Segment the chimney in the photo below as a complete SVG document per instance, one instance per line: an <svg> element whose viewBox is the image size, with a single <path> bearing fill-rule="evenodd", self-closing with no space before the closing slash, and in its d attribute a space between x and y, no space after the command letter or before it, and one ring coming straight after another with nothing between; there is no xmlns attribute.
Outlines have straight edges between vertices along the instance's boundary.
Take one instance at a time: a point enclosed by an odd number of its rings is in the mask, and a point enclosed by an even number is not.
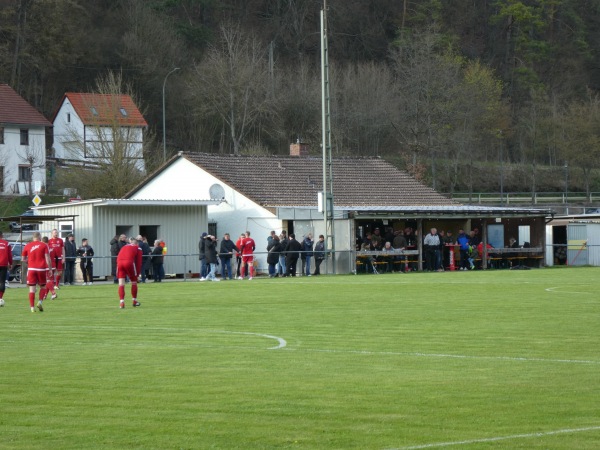
<svg viewBox="0 0 600 450"><path fill-rule="evenodd" d="M309 148L308 144L302 143L298 142L290 144L290 156L305 157L309 156Z"/></svg>

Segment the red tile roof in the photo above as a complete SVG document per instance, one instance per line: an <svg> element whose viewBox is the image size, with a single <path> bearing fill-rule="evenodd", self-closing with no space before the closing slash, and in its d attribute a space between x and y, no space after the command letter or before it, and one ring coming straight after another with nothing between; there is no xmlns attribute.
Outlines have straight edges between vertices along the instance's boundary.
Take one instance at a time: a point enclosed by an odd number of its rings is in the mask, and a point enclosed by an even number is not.
<svg viewBox="0 0 600 450"><path fill-rule="evenodd" d="M47 127L52 125L42 114L18 94L8 84L0 84L0 125L8 124L23 125L35 125Z"/></svg>
<svg viewBox="0 0 600 450"><path fill-rule="evenodd" d="M86 93L77 93L67 92L63 97L60 103L61 108L67 97L75 111L85 125L98 125L102 126L115 124L115 119L120 126L129 126L148 127L147 123L130 96L123 94L119 95Z"/></svg>
<svg viewBox="0 0 600 450"><path fill-rule="evenodd" d="M242 156L184 152L181 156L195 164L260 205L267 207L290 206L317 206L317 192L322 191L322 158L310 157L275 156ZM434 190L418 182L406 172L379 158L341 158L333 160L334 202L336 206L358 207L363 206L450 206L459 204L445 197ZM175 157L126 196L131 196L177 159Z"/></svg>

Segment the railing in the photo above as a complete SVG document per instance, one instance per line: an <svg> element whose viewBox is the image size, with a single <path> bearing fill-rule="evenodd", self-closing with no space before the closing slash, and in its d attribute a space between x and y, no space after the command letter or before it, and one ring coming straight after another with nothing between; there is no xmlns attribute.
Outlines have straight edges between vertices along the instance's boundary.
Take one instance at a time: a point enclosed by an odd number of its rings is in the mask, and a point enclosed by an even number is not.
<svg viewBox="0 0 600 450"><path fill-rule="evenodd" d="M502 193L498 192L486 193L470 193L458 192L460 193L445 194L450 198L461 203L480 204L503 204L505 205L516 204L589 204L600 203L600 192L591 192L589 195L585 192L539 192L535 193L527 192L510 192Z"/></svg>

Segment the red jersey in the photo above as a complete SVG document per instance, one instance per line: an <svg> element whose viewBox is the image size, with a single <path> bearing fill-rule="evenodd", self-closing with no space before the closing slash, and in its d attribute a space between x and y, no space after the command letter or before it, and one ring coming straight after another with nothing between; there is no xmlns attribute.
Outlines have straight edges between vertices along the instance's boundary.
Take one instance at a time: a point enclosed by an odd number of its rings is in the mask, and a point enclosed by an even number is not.
<svg viewBox="0 0 600 450"><path fill-rule="evenodd" d="M241 236L236 242L236 247L241 250L241 247L243 238ZM240 252L236 252L236 256L239 257L241 256L241 254Z"/></svg>
<svg viewBox="0 0 600 450"><path fill-rule="evenodd" d="M142 251L137 244L129 244L121 248L117 257L117 265L120 266L126 267L131 265L135 265L137 274L139 274L141 270L142 264Z"/></svg>
<svg viewBox="0 0 600 450"><path fill-rule="evenodd" d="M245 238L241 240L240 247L239 247L243 256L252 256L255 249L255 242L252 238L248 237Z"/></svg>
<svg viewBox="0 0 600 450"><path fill-rule="evenodd" d="M46 255L49 255L49 250L48 246L44 243L40 241L32 241L25 246L22 252L22 257L27 260L28 270L37 271L46 271L48 267L46 259Z"/></svg>
<svg viewBox="0 0 600 450"><path fill-rule="evenodd" d="M12 250L7 240L0 239L0 267L10 267L13 261L12 256Z"/></svg>
<svg viewBox="0 0 600 450"><path fill-rule="evenodd" d="M63 256L64 246L64 242L62 238L56 237L58 238L51 238L48 240L48 244L49 248L53 250L53 253L51 253L51 258L53 258L53 260L62 258Z"/></svg>
<svg viewBox="0 0 600 450"><path fill-rule="evenodd" d="M49 254L52 267L52 269L56 269L56 258L55 249L49 246Z"/></svg>

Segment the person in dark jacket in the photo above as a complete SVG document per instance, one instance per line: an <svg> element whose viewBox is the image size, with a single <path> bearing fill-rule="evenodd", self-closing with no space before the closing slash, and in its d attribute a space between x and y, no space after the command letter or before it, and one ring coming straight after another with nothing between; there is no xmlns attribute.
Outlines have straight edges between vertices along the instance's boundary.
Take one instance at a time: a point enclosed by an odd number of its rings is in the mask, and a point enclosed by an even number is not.
<svg viewBox="0 0 600 450"><path fill-rule="evenodd" d="M279 236L274 235L270 241L267 247L268 254L267 258L269 277L272 278L277 276L276 270L276 266L279 261L279 257L281 250L281 244Z"/></svg>
<svg viewBox="0 0 600 450"><path fill-rule="evenodd" d="M84 238L82 240L82 244L77 250L77 254L80 258L80 268L82 273L83 279L83 285L93 285L93 262L92 258L94 255L94 251L92 247L88 244L88 239Z"/></svg>
<svg viewBox="0 0 600 450"><path fill-rule="evenodd" d="M308 233L304 238L302 245L302 271L303 275L310 276L311 261L313 254L313 248L314 242L312 238L312 234Z"/></svg>
<svg viewBox="0 0 600 450"><path fill-rule="evenodd" d="M279 260L278 275L283 277L287 276L286 257L286 253L288 242L287 235L284 229L280 236L280 245L281 247L279 256Z"/></svg>
<svg viewBox="0 0 600 450"><path fill-rule="evenodd" d="M320 275L320 266L325 258L325 244L323 235L319 235L319 238L315 245L314 249L315 269L313 275Z"/></svg>
<svg viewBox="0 0 600 450"><path fill-rule="evenodd" d="M138 245L142 252L142 261L141 278L140 282L145 284L147 276L147 271L150 265L150 255L151 251L150 247L145 238L140 235L137 236Z"/></svg>
<svg viewBox="0 0 600 450"><path fill-rule="evenodd" d="M66 241L64 245L65 253L65 262L64 281L64 285L70 285L74 284L75 280L75 267L77 252L77 247L74 238L74 234L69 234Z"/></svg>
<svg viewBox="0 0 600 450"><path fill-rule="evenodd" d="M231 281L233 277L231 266L231 260L233 256L233 251L239 252L239 250L235 244L230 238L230 234L225 233L220 245L219 253L219 257L222 265L222 279L225 280L228 276Z"/></svg>
<svg viewBox="0 0 600 450"><path fill-rule="evenodd" d="M198 247L199 249L200 271L200 280L205 279L208 273L208 268L205 256L205 239L208 234L207 232L203 232L199 241Z"/></svg>
<svg viewBox="0 0 600 450"><path fill-rule="evenodd" d="M295 235L296 234L292 233L289 235L289 239L286 251L286 264L289 276L296 277L296 267L299 256L300 258L300 253L299 253L302 249L302 245L295 239Z"/></svg>
<svg viewBox="0 0 600 450"><path fill-rule="evenodd" d="M116 270L117 266L117 257L120 251L127 243L127 238L123 233L119 236L115 236L110 242L111 264L111 273L114 278L114 283L117 284L118 282Z"/></svg>
<svg viewBox="0 0 600 450"><path fill-rule="evenodd" d="M200 281L220 281L216 276L217 262L218 264L217 253L217 241L216 237L211 235L207 235L204 239L205 259L206 263L210 268L209 272L205 278L201 278Z"/></svg>
<svg viewBox="0 0 600 450"><path fill-rule="evenodd" d="M161 245L159 240L154 241L154 247L151 253L151 261L153 269L153 278L154 282L161 282L162 280L161 273L162 275L162 267L164 262L163 249Z"/></svg>

